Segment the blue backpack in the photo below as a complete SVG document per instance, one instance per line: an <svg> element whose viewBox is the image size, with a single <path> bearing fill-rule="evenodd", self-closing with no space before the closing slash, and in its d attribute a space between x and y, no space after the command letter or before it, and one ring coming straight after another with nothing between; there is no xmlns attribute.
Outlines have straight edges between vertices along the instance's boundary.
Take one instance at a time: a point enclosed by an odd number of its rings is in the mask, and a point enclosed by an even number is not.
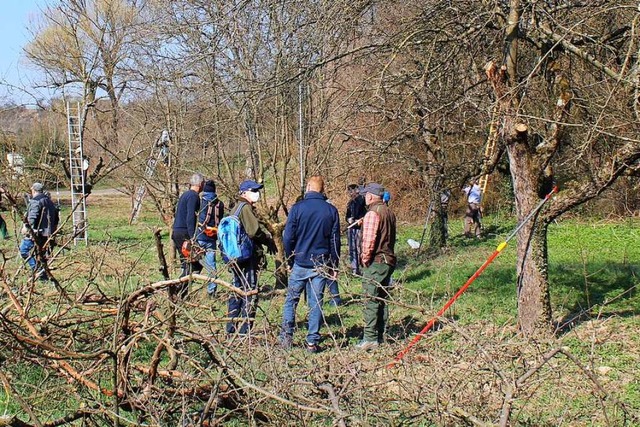
<svg viewBox="0 0 640 427"><path fill-rule="evenodd" d="M247 202L241 202L232 214L223 218L218 225L218 232L217 236L223 261L227 263L234 261L239 262L245 261L251 258L254 250L254 246L252 241L247 234L239 219L240 211Z"/></svg>

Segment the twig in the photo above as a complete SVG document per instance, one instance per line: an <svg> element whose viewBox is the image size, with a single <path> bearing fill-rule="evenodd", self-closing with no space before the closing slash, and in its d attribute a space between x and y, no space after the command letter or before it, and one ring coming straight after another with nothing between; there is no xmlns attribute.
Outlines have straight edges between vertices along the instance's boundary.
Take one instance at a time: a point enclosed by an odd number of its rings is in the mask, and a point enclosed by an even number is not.
<svg viewBox="0 0 640 427"><path fill-rule="evenodd" d="M15 391L11 385L11 383L5 373L0 371L0 380L3 384L6 390L10 391L13 398L19 403L22 408L29 416L35 426L39 427L43 427L43 425L33 411L30 405L27 404L22 397L17 393ZM12 419L14 420L10 420L7 426L16 426L20 427L20 424L15 421L20 421L16 418ZM2 421L0 418L0 426L3 426Z"/></svg>
<svg viewBox="0 0 640 427"><path fill-rule="evenodd" d="M345 424L344 418L347 416L344 411L340 408L339 403L339 399L332 384L328 383L324 383L317 386L319 390L326 392L337 417L337 425L340 427L346 427L346 422Z"/></svg>

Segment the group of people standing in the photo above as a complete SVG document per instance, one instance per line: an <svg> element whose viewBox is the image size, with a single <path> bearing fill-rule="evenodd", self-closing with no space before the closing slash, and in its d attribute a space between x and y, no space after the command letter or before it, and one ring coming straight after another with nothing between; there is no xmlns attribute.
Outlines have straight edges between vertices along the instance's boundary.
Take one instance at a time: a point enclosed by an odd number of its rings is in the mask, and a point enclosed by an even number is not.
<svg viewBox="0 0 640 427"><path fill-rule="evenodd" d="M284 249L289 276L279 341L286 350L292 347L295 328L296 309L304 292L309 307L308 328L305 344L308 353L320 352L320 329L324 321L323 306L325 288L330 288L334 302L340 301L337 291L337 279L341 251L340 218L337 210L324 193L324 179L320 176L313 176L308 180L304 197L291 207L283 234ZM366 350L373 349L383 342L388 320L388 305L390 279L396 265L395 247L396 235L396 220L391 208L382 200L386 190L379 184L371 183L365 186L348 187L352 196L347 208L348 236L351 272L362 277L365 301L363 338L355 348ZM257 301L257 291L258 271L264 263L264 251L275 253L276 249L272 236L256 216L254 206L259 200L263 185L251 180L245 180L239 185L237 199L232 214L236 216L247 235L253 242L254 252L250 258L241 262L230 262L229 266L233 276L233 284L250 296L229 295L227 334L248 334L255 316ZM202 174L196 173L191 177L189 190L181 195L177 205L172 237L175 247L180 251L186 241L199 240L207 227L219 223L225 209L215 194L215 183L204 179ZM205 252L202 265L181 252L182 277L193 272L200 272L204 266L211 273L215 273L215 237L205 245L198 244ZM182 287L178 292L183 296L188 288ZM208 288L210 296L216 291Z"/></svg>
<svg viewBox="0 0 640 427"><path fill-rule="evenodd" d="M208 232L208 229L215 229L224 215L225 207L222 201L218 198L214 181L205 179L202 174L196 173L191 176L189 190L183 193L178 200L172 232L172 240L180 255L181 265L181 277L194 273L200 273L204 266L213 277L216 273L216 246L217 238L214 232ZM258 271L264 260L264 248L275 254L275 245L271 235L256 217L253 206L259 199L263 185L251 180L246 180L240 184L234 212L248 237L254 242L252 255L246 260L230 263L230 269L233 275L233 285L250 295L242 296L232 293L228 301L228 316L231 320L226 325L227 334L247 334L252 324L257 304L257 295L251 292L257 289ZM183 249L186 243L190 243L194 238L200 249L204 251L202 264ZM186 283L172 291L183 298L188 293L188 284ZM212 298L216 292L215 283L209 283L207 291Z"/></svg>
<svg viewBox="0 0 640 427"><path fill-rule="evenodd" d="M324 318L322 309L325 288L329 288L334 303L340 303L337 281L341 251L340 218L336 208L327 198L324 191L324 179L320 176L313 176L308 180L304 197L291 207L283 234L284 249L289 276L279 341L284 348L291 348L293 341L296 308L304 292L309 307L308 330L305 347L312 353L320 351L320 331ZM362 278L364 302L364 326L362 339L356 347L363 350L373 349L383 342L388 321L388 305L391 276L395 268L396 217L388 205L389 193L378 183L348 185L349 201L346 208L347 238L351 273ZM171 237L181 259L181 277L207 269L210 275L216 275L217 226L225 215L225 205L217 195L215 182L196 172L190 179L190 187L178 200ZM258 271L266 266L265 251L275 255L276 247L272 236L256 215L254 206L259 200L263 184L246 179L239 186L233 210L229 212L237 218L244 232L253 243L251 256L246 259L229 263L234 286L244 291L242 296L231 292L228 302L227 334L247 334L252 326L257 306ZM38 280L48 280L46 256L58 227L60 213L40 183L33 183L28 201L20 252ZM463 189L468 201L463 230L467 237L480 237L480 203L483 192L475 179ZM184 247L195 241L202 254L202 260L194 259ZM171 290L174 297L185 297L188 291L188 282ZM217 287L212 281L206 289L213 298ZM0 226L0 232L7 232Z"/></svg>
<svg viewBox="0 0 640 427"><path fill-rule="evenodd" d="M320 351L320 330L323 320L322 312L324 289L336 283L341 249L340 222L337 208L328 202L324 192L324 179L318 175L309 179L303 199L293 205L289 213L283 236L286 257L290 268L288 288L284 305L282 329L278 340L285 349L292 346L295 323L295 311L304 290L309 308L308 331L306 338L306 350L313 354ZM349 186L350 200L347 207L348 238L351 272L362 276L364 300L364 327L362 340L356 345L356 349L368 350L378 347L384 340L388 319L388 306L390 279L396 265L395 247L396 235L396 222L395 215L383 200L385 189L380 184L372 183L362 187Z"/></svg>

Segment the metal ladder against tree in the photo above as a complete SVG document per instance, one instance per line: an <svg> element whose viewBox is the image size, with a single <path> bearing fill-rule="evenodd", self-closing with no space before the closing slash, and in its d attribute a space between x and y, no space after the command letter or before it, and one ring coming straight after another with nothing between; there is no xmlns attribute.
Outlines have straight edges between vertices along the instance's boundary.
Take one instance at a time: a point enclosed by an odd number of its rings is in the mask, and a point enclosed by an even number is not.
<svg viewBox="0 0 640 427"><path fill-rule="evenodd" d="M72 103L67 101L66 105L69 142L69 166L72 204L73 237L75 245L82 240L86 245L88 242L88 227L86 203L85 191L86 185L86 174L84 166L85 159L83 151L82 128L82 112L80 102Z"/></svg>
<svg viewBox="0 0 640 427"><path fill-rule="evenodd" d="M154 175L157 165L161 158L166 158L168 161L168 153L164 150L168 150L168 145L170 140L168 132L165 129L162 133L160 138L153 144L150 155L147 161L144 174L144 179L146 180L150 178ZM133 206L129 223L131 224L135 222L139 216L144 198L146 194L146 184L144 181L137 189L134 198Z"/></svg>

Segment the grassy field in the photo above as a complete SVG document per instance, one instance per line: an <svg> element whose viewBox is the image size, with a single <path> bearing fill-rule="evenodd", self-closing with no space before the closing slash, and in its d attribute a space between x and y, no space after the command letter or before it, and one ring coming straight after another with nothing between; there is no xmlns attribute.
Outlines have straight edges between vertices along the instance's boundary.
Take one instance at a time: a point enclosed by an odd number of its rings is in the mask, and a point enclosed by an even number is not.
<svg viewBox="0 0 640 427"><path fill-rule="evenodd" d="M515 250L509 246L448 312L447 321L423 338L397 369L383 368L475 271L516 224L508 215L484 218L485 236L482 240L462 239L462 222L451 219L449 248L435 259L418 257L405 241L420 238L422 226L400 224L397 250L401 261L395 273L388 344L376 352L363 354L352 351L362 332L359 279L343 272L339 281L345 304L337 308L326 306L322 354L308 356L303 349L306 307L298 307L299 326L293 351L285 352L276 343L285 291L274 288L273 259L260 279L262 293L252 341L248 343L224 336L224 323L215 319L225 316L227 292L221 291L215 301L207 298L203 284L192 284L190 297L179 308L178 327L218 341L222 355L249 382L287 401L269 399L249 386L247 393L266 407L272 421L278 417L287 425L332 425L337 417L304 412L299 406L328 405L326 393L318 392L319 384L331 383L339 393L339 406L349 424L457 425L498 422L510 392L510 424L528 426L549 425L638 425L640 409L640 377L637 370L640 360L640 297L638 293L640 266L640 220L607 221L571 220L555 222L549 229L549 270L554 321L558 329L555 337L540 341L525 341L518 335L515 284ZM148 206L137 224L128 225L129 199L122 197L90 198L90 246L69 247L52 264L54 274L77 302L88 295L107 295L113 304L145 285L161 280L152 230L163 226ZM34 363L28 351L7 367L15 387L0 391L0 414L25 416L25 408L15 396L29 397L44 419L62 416L87 398L95 404L97 397L50 375L46 365ZM79 352L108 347L114 339L113 317L95 316L88 331L86 324L74 333L78 343L65 344ZM24 293L29 288L14 239L2 242L5 282ZM29 314L37 319L50 315L64 304L48 284L37 284ZM179 365L183 372L192 372L193 366L211 366L206 354L195 344L183 343L182 351L190 360ZM157 345L152 338L139 340L131 362L146 365ZM227 422L243 425L247 422L242 412L220 409L215 413ZM86 315L87 307L74 303L67 312ZM114 385L105 372L92 377L101 384ZM14 347L5 342L0 349L5 360ZM154 295L154 305L165 307L167 297ZM4 313L12 311L10 302L3 301ZM165 253L170 247L164 230ZM220 278L229 280L228 272L221 271ZM134 415L123 417L136 425ZM163 424L145 419L147 425ZM81 365L89 373L89 364Z"/></svg>

